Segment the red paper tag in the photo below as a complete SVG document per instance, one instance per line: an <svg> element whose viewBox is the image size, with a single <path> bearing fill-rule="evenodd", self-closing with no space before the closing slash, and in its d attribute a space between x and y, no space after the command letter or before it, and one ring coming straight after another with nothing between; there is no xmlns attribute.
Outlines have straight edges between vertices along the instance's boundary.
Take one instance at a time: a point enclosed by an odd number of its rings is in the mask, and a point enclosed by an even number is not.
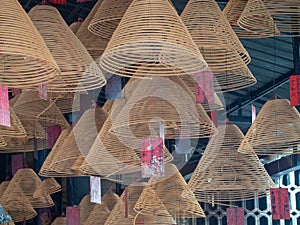
<svg viewBox="0 0 300 225"><path fill-rule="evenodd" d="M136 220L135 223L135 225L141 224L145 224L144 220Z"/></svg>
<svg viewBox="0 0 300 225"><path fill-rule="evenodd" d="M50 126L48 127L47 128L47 132L48 148L51 149L52 149L60 134L62 130L60 126Z"/></svg>
<svg viewBox="0 0 300 225"><path fill-rule="evenodd" d="M213 111L208 112L208 115L213 122L216 128L218 125L218 111L215 110Z"/></svg>
<svg viewBox="0 0 300 225"><path fill-rule="evenodd" d="M98 177L91 176L90 179L90 190L91 202L101 204L101 179L102 178Z"/></svg>
<svg viewBox="0 0 300 225"><path fill-rule="evenodd" d="M271 188L270 191L270 196L272 212L272 218L273 220L288 219L286 220L290 219L290 209L289 202L288 189L286 188Z"/></svg>
<svg viewBox="0 0 300 225"><path fill-rule="evenodd" d="M9 100L8 93L8 87L0 85L0 125L6 126L10 127L11 126L10 117Z"/></svg>
<svg viewBox="0 0 300 225"><path fill-rule="evenodd" d="M210 71L203 71L203 72L195 74L195 89L196 99L196 103L203 103L201 104L208 103L213 103L214 101L214 90L213 77L213 73Z"/></svg>
<svg viewBox="0 0 300 225"><path fill-rule="evenodd" d="M143 140L142 145L142 177L145 178L152 177L152 176L156 177L160 177L164 175L164 158L163 139L161 138L147 138Z"/></svg>
<svg viewBox="0 0 300 225"><path fill-rule="evenodd" d="M80 207L78 206L68 206L66 209L66 225L80 225Z"/></svg>
<svg viewBox="0 0 300 225"><path fill-rule="evenodd" d="M23 162L23 154L14 154L16 155L12 155L11 158L12 176L13 175L18 171L18 170L23 168L24 167Z"/></svg>
<svg viewBox="0 0 300 225"><path fill-rule="evenodd" d="M290 76L290 106L295 106L300 105L300 75L293 75L295 76Z"/></svg>
<svg viewBox="0 0 300 225"><path fill-rule="evenodd" d="M66 5L67 1L65 0L48 0L49 3L60 5Z"/></svg>
<svg viewBox="0 0 300 225"><path fill-rule="evenodd" d="M244 209L242 208L227 208L227 225L240 225L244 224Z"/></svg>
<svg viewBox="0 0 300 225"><path fill-rule="evenodd" d="M44 100L47 100L48 96L47 95L47 84L40 84L38 89L39 97Z"/></svg>

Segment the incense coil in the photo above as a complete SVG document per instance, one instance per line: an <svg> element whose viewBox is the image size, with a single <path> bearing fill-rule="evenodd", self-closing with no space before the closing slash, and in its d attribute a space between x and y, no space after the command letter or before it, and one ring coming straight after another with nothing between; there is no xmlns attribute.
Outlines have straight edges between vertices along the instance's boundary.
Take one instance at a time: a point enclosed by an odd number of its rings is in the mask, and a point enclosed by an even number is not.
<svg viewBox="0 0 300 225"><path fill-rule="evenodd" d="M115 193L110 190L110 191L106 193L101 197L101 201L103 205L104 205L109 209L107 210L111 211L119 199L120 197Z"/></svg>
<svg viewBox="0 0 300 225"><path fill-rule="evenodd" d="M32 169L28 168L23 168L25 169L20 169L16 172L11 181L11 183L15 183L20 186L21 189L24 194L28 199L31 205L35 208L44 208L51 207L55 204L52 200L50 194L37 197L33 197L35 190L37 189L41 182L40 178L38 176Z"/></svg>
<svg viewBox="0 0 300 225"><path fill-rule="evenodd" d="M76 21L78 22L73 22L70 26L70 28L75 35L76 33L82 24L82 22L80 22Z"/></svg>
<svg viewBox="0 0 300 225"><path fill-rule="evenodd" d="M238 25L247 30L250 30L251 28L258 29L264 28L266 25L264 21L265 16L267 12L268 17L272 18L274 25L280 31L279 35L278 33L275 35L286 36L299 36L300 26L299 22L300 6L298 1L292 0L249 0L247 4L243 11L243 12L238 20Z"/></svg>
<svg viewBox="0 0 300 225"><path fill-rule="evenodd" d="M85 224L86 221L96 205L96 204L91 202L90 200L91 198L90 194L86 194L81 200L79 205L80 209L80 223L81 225Z"/></svg>
<svg viewBox="0 0 300 225"><path fill-rule="evenodd" d="M51 225L66 225L66 217L57 217L52 223Z"/></svg>
<svg viewBox="0 0 300 225"><path fill-rule="evenodd" d="M7 146L7 142L5 140L1 135L0 138L0 148L3 147Z"/></svg>
<svg viewBox="0 0 300 225"><path fill-rule="evenodd" d="M48 5L36 5L28 13L31 19L45 41L51 53L59 66L62 75L47 85L47 90L50 92L73 92L91 90L100 88L106 84L106 81L98 65L94 61L80 41L67 25L57 9L55 7ZM66 55L68 56L68 60L66 60Z"/></svg>
<svg viewBox="0 0 300 225"><path fill-rule="evenodd" d="M223 71L229 68L234 69L240 68L245 66L245 64L249 64L251 59L248 53L245 49L232 29L229 23L223 14L216 2L212 0L190 0L187 4L181 16L183 22L186 26L208 65L210 69L218 71Z"/></svg>
<svg viewBox="0 0 300 225"><path fill-rule="evenodd" d="M93 225L95 224L100 225L104 225L106 220L108 217L110 213L110 212L107 207L103 204L96 204L93 210L90 214L88 218L84 224L85 225Z"/></svg>
<svg viewBox="0 0 300 225"><path fill-rule="evenodd" d="M102 4L102 0L98 0L88 15L85 19L80 27L76 33L76 35L85 47L94 60L98 59L102 54L105 49L109 39L105 39L93 33L88 30L88 27L90 24L95 15L99 10ZM110 6L114 3L111 1L109 1L109 6ZM113 14L113 11L109 13ZM120 7L124 5L119 5ZM101 16L103 15L102 13Z"/></svg>
<svg viewBox="0 0 300 225"><path fill-rule="evenodd" d="M79 171L79 168L87 154L89 153L90 149L94 142L96 137L107 117L107 114L100 108L95 108L86 110L72 130L60 148L60 151L56 154L55 158L50 166L51 168L55 168L56 172L66 173L70 170L71 171Z"/></svg>
<svg viewBox="0 0 300 225"><path fill-rule="evenodd" d="M90 23L88 26L89 31L93 33L95 35L97 35L102 38L109 40L113 34L122 18L126 11L132 1L133 0L120 0L122 1L116 0L99 0L99 5L97 10L94 14Z"/></svg>
<svg viewBox="0 0 300 225"><path fill-rule="evenodd" d="M246 30L240 27L237 22L243 11L248 1L249 0L230 0L226 5L223 11L224 15L225 15L234 31L239 38L263 38L272 37L280 34L280 32L276 26L273 19L267 9L261 9L266 11L260 15L264 17L261 22L263 22L264 26L258 27L250 27Z"/></svg>
<svg viewBox="0 0 300 225"><path fill-rule="evenodd" d="M37 151L45 149L47 145L46 142L46 140L42 138L19 138L7 137L4 139L7 144L6 146L2 147L0 147L0 153L16 153L21 152L19 153L28 152L34 152L35 148L36 148Z"/></svg>
<svg viewBox="0 0 300 225"><path fill-rule="evenodd" d="M10 182L0 199L0 203L12 218L14 222L22 222L25 220L23 219L28 220L33 218L37 216L37 212L34 209L30 203L30 202L21 189L19 185L15 182Z"/></svg>
<svg viewBox="0 0 300 225"><path fill-rule="evenodd" d="M238 152L237 149L244 138L243 134L237 126L233 124L226 124L218 127L218 133L212 137L207 146L205 151L198 164L191 178L188 183L189 189L183 191L183 197L190 198L194 194L198 201L214 204L220 204L233 201L232 202L257 198L262 197L267 195L270 188L275 187L274 183L254 152L249 151L249 154L243 154Z"/></svg>
<svg viewBox="0 0 300 225"><path fill-rule="evenodd" d="M47 178L43 180L42 181L39 185L35 191L33 195L33 197L37 197L47 195L53 194L61 191L61 185L53 178Z"/></svg>
<svg viewBox="0 0 300 225"><path fill-rule="evenodd" d="M169 1L161 0L154 0L150 1L144 0L133 0L118 26L100 59L100 66L104 71L121 76L132 77L130 76L140 77L149 76L147 77L164 76L176 76L188 74L194 74L207 69L207 65L198 48L193 41L187 29L182 22L176 11ZM155 64L161 64L166 66L163 69ZM181 69L174 72L173 67ZM145 66L140 68L141 64Z"/></svg>
<svg viewBox="0 0 300 225"><path fill-rule="evenodd" d="M63 114L72 112L76 112L80 111L80 94L74 93L76 94L70 93L63 93L61 97L56 100L56 104L57 106Z"/></svg>
<svg viewBox="0 0 300 225"><path fill-rule="evenodd" d="M169 163L165 165L165 172L163 177L154 177L150 178L149 183L155 192L158 197L166 207L168 211L172 214L173 217L180 218L197 218L206 217L200 205L195 197L187 199L182 197L182 192L189 187L186 182L174 164Z"/></svg>
<svg viewBox="0 0 300 225"><path fill-rule="evenodd" d="M60 71L44 41L34 26L32 22L17 0L4 0L1 2L0 17L0 23L3 25L0 30L1 36L1 44L0 48L1 56L0 60L1 70L0 68L1 85L18 88L24 88L36 86L43 83L48 83L56 77L60 75Z"/></svg>
<svg viewBox="0 0 300 225"><path fill-rule="evenodd" d="M246 147L248 142L256 154L261 155L268 155L287 154L300 153L298 149L300 137L300 115L295 107L290 107L290 102L286 99L274 99L266 102L263 106L256 118L247 132L245 136L245 141L240 145L239 151L243 153L247 153L249 151Z"/></svg>
<svg viewBox="0 0 300 225"><path fill-rule="evenodd" d="M173 139L178 137L185 138L203 138L211 136L215 131L215 127L200 104L196 105L193 93L190 90L182 81L179 77L154 77L151 79L139 79L128 83L122 91L125 97L128 92L132 93L128 99L124 99L120 101L116 101L112 110L112 119L113 123L110 132L114 132L122 143L127 146L134 149L139 149L142 139L146 137L159 136L161 123L163 123L165 136L166 139Z"/></svg>

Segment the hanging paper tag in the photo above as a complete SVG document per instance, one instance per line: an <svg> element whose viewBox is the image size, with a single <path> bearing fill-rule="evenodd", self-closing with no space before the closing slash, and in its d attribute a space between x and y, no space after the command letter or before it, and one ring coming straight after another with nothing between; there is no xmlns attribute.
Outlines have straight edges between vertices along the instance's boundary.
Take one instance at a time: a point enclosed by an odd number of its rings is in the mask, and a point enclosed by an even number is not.
<svg viewBox="0 0 300 225"><path fill-rule="evenodd" d="M251 107L252 115L252 124L256 118L256 108L252 103Z"/></svg>
<svg viewBox="0 0 300 225"><path fill-rule="evenodd" d="M213 123L214 123L215 127L219 126L218 125L218 111L214 110L209 112L208 111L208 115Z"/></svg>
<svg viewBox="0 0 300 225"><path fill-rule="evenodd" d="M101 178L99 177L90 176L90 191L91 201L92 203L96 203L101 204Z"/></svg>
<svg viewBox="0 0 300 225"><path fill-rule="evenodd" d="M227 208L227 225L240 225L245 223L244 220L244 209L242 208Z"/></svg>
<svg viewBox="0 0 300 225"><path fill-rule="evenodd" d="M23 162L24 161L23 158L23 154L14 154L16 155L12 155L11 158L12 176L13 175L18 171L18 170L23 168L24 167Z"/></svg>
<svg viewBox="0 0 300 225"><path fill-rule="evenodd" d="M40 84L38 88L39 97L44 100L47 100L48 99L47 92L47 84Z"/></svg>
<svg viewBox="0 0 300 225"><path fill-rule="evenodd" d="M52 149L60 134L62 130L60 126L50 126L48 127L47 128L47 136L48 148L51 149Z"/></svg>
<svg viewBox="0 0 300 225"><path fill-rule="evenodd" d="M22 89L14 88L12 88L12 96L15 96L22 93Z"/></svg>
<svg viewBox="0 0 300 225"><path fill-rule="evenodd" d="M272 219L275 220L285 219L289 220L290 218L290 207L289 202L288 189L286 188L271 188L270 191L270 196L272 212Z"/></svg>
<svg viewBox="0 0 300 225"><path fill-rule="evenodd" d="M1 86L0 84L0 125L6 126L10 127L11 126L10 117L9 101L8 92L8 88L5 86Z"/></svg>
<svg viewBox="0 0 300 225"><path fill-rule="evenodd" d="M78 206L68 206L66 209L66 225L80 225L80 207Z"/></svg>
<svg viewBox="0 0 300 225"><path fill-rule="evenodd" d="M205 71L195 74L195 89L196 99L196 103L203 103L201 104L213 103L214 101L214 90L213 77L213 73L210 71Z"/></svg>
<svg viewBox="0 0 300 225"><path fill-rule="evenodd" d="M290 105L291 107L295 106L300 105L300 75L293 75L295 76L290 76Z"/></svg>
<svg viewBox="0 0 300 225"><path fill-rule="evenodd" d="M152 177L152 176L156 177L160 177L164 175L164 153L163 142L162 138L147 138L143 140L142 145L142 177L145 178Z"/></svg>
<svg viewBox="0 0 300 225"><path fill-rule="evenodd" d="M121 99L121 95L122 83L122 78L120 76L112 75L107 81L107 83L105 87L105 95L106 99L115 100Z"/></svg>
<svg viewBox="0 0 300 225"><path fill-rule="evenodd" d="M165 140L165 136L164 123L162 122L160 122L160 138L161 138L163 142L163 147L164 145Z"/></svg>
<svg viewBox="0 0 300 225"><path fill-rule="evenodd" d="M62 5L66 5L67 1L68 0L48 0L49 3L53 4Z"/></svg>
<svg viewBox="0 0 300 225"><path fill-rule="evenodd" d="M175 152L178 154L189 154L191 153L193 149L191 145L191 140L188 138L176 138L175 141Z"/></svg>

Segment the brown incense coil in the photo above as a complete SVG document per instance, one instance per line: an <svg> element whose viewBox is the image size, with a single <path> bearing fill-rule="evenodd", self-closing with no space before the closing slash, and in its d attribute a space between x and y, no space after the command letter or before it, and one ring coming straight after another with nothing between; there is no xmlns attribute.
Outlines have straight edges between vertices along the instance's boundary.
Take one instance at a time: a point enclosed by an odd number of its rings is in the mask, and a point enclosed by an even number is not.
<svg viewBox="0 0 300 225"><path fill-rule="evenodd" d="M141 79L128 83L122 92L134 92L128 98L121 101L116 101L112 109L112 128L119 140L127 146L136 149L140 148L142 141L145 137L160 136L160 123L164 124L165 135L166 139L171 139L179 137L184 138L202 138L209 137L215 130L214 126L201 105L195 103L194 95L186 85L177 77L171 77L167 78L161 77L154 77L151 79Z"/></svg>
<svg viewBox="0 0 300 225"><path fill-rule="evenodd" d="M10 181L3 181L0 185L0 199L1 197L5 191L7 187L8 186Z"/></svg>
<svg viewBox="0 0 300 225"><path fill-rule="evenodd" d="M63 114L72 112L76 112L80 111L80 94L74 93L76 94L70 93L63 93L61 97L56 100L56 105L60 110Z"/></svg>
<svg viewBox="0 0 300 225"><path fill-rule="evenodd" d="M34 209L30 203L30 202L19 186L16 182L10 182L0 199L0 203L11 217L14 222L22 222L25 220L23 219L28 220L33 218L37 216L37 212Z"/></svg>
<svg viewBox="0 0 300 225"><path fill-rule="evenodd" d="M48 84L47 85L48 92L72 92L96 89L100 88L106 84L106 81L98 65L94 61L80 41L68 26L56 8L49 5L37 5L30 10L29 15L38 31L44 39L49 49L60 69L61 73L60 79L56 79ZM66 60L66 55L69 58Z"/></svg>
<svg viewBox="0 0 300 225"><path fill-rule="evenodd" d="M61 191L61 185L53 178L46 178L41 182L35 191L33 195L33 197L36 197L43 196L56 193Z"/></svg>
<svg viewBox="0 0 300 225"><path fill-rule="evenodd" d="M40 185L41 181L37 174L30 168L23 168L25 169L20 169L16 172L11 181L11 183L15 183L15 184L19 185L23 192L30 202L33 207L36 208L43 208L52 207L54 204L49 194L37 197L33 197L35 191L38 187Z"/></svg>
<svg viewBox="0 0 300 225"><path fill-rule="evenodd" d="M98 0L88 15L83 22L81 26L78 30L76 34L76 35L80 40L94 60L98 59L102 54L105 49L109 39L105 39L93 33L88 30L88 27L94 16L99 9L100 5L101 7L102 0ZM113 2L111 0L110 3L110 7ZM122 6L124 5L119 5ZM114 12L109 12L112 13Z"/></svg>
<svg viewBox="0 0 300 225"><path fill-rule="evenodd" d="M114 103L114 100L106 100L106 101L103 106L102 109L105 111L109 114L110 113Z"/></svg>
<svg viewBox="0 0 300 225"><path fill-rule="evenodd" d="M281 36L298 36L300 29L299 17L300 11L300 6L298 1L296 0L249 0L242 13L238 21L238 25L247 30L254 29L261 29L266 26L266 22L264 22L265 16L272 17L279 31Z"/></svg>
<svg viewBox="0 0 300 225"><path fill-rule="evenodd" d="M174 164L169 163L165 165L165 173L163 177L154 177L150 178L149 182L158 197L166 207L173 217L180 218L191 218L206 217L200 205L195 197L187 199L182 197L182 192L189 187L186 182Z"/></svg>
<svg viewBox="0 0 300 225"><path fill-rule="evenodd" d="M76 33L82 24L82 22L73 22L70 26L70 28L75 35Z"/></svg>
<svg viewBox="0 0 300 225"><path fill-rule="evenodd" d="M12 153L33 152L35 148L36 145L36 150L39 151L44 149L47 147L46 140L44 139L36 139L32 138L26 139L14 138L8 137L10 138L5 138L5 140L7 144L5 147L0 147L0 153Z"/></svg>
<svg viewBox="0 0 300 225"><path fill-rule="evenodd" d="M5 140L1 135L0 138L0 148L3 147L7 146L7 142Z"/></svg>
<svg viewBox="0 0 300 225"><path fill-rule="evenodd" d="M40 177L41 176L48 177L64 177L81 176L84 174L78 171L71 171L75 173L72 174L68 173L68 174L61 173L56 171L54 167L54 169L49 166L55 161L56 155L60 154L59 151L62 151L61 147L63 143L70 133L72 129L71 127L68 128L63 130L54 145L52 149L48 155L41 168L39 172Z"/></svg>
<svg viewBox="0 0 300 225"><path fill-rule="evenodd" d="M169 1L163 0L133 0L118 26L100 59L100 65L104 71L117 75L130 77L133 76L140 77L171 76L193 74L207 69L207 65L200 52L174 8ZM164 68L156 65L158 64L166 65ZM173 67L181 69L175 72ZM139 68L142 65L146 66Z"/></svg>
<svg viewBox="0 0 300 225"><path fill-rule="evenodd" d="M80 223L81 225L85 224L90 214L93 210L96 204L90 201L91 197L89 194L83 197L79 205L80 207Z"/></svg>
<svg viewBox="0 0 300 225"><path fill-rule="evenodd" d="M239 151L243 153L247 153L248 149L243 147L246 145L247 147L247 141L251 145L255 153L259 155L268 155L287 154L300 153L299 149L300 131L300 117L299 113L295 107L290 107L290 102L286 99L274 99L266 102L262 108L245 136L245 142L242 143L239 149Z"/></svg>
<svg viewBox="0 0 300 225"><path fill-rule="evenodd" d="M136 216L133 224L136 225L140 224L149 225L175 225L177 224L175 220L170 216L167 216L169 217L159 215L159 211L157 214L158 215L149 215L137 214Z"/></svg>
<svg viewBox="0 0 300 225"><path fill-rule="evenodd" d="M55 100L50 101L41 99L36 91L30 91L26 90L28 91L22 91L21 95L18 98L13 107L17 115L23 115L27 117L27 118L31 118L35 120L39 120L42 126L45 127L56 125L64 127L68 127L68 123L63 115L55 103Z"/></svg>
<svg viewBox="0 0 300 225"><path fill-rule="evenodd" d="M117 136L109 131L111 129L112 121L111 115L109 115L96 139L84 161L80 168L80 170L87 174L105 176L110 176L114 175L130 173L134 172L141 171L141 167L142 163L141 158L141 145L136 149L132 149L128 147L121 143ZM166 163L172 161L173 157L165 147L164 152L164 162Z"/></svg>
<svg viewBox="0 0 300 225"><path fill-rule="evenodd" d="M53 80L55 77L61 75L58 67L47 47L44 41L34 26L32 22L17 0L1 0L0 21L1 26L0 30L1 36L1 44L0 48L1 56L0 60L1 70L0 68L1 85L18 88L32 87L43 83L47 83Z"/></svg>
<svg viewBox="0 0 300 225"><path fill-rule="evenodd" d="M245 49L232 29L229 23L223 14L217 3L213 0L190 0L181 15L182 21L186 26L208 65L210 69L218 71L223 71L229 68L234 69L243 67L250 62L251 59L248 53Z"/></svg>
<svg viewBox="0 0 300 225"><path fill-rule="evenodd" d="M51 225L66 225L66 217L57 217L52 223Z"/></svg>
<svg viewBox="0 0 300 225"><path fill-rule="evenodd" d="M96 11L92 17L91 16L92 20L90 20L90 24L88 25L88 29L93 33L98 36L105 39L109 40L113 34L122 18L126 11L132 1L133 0L120 0L122 1L116 0L99 0L98 3L98 7Z"/></svg>
<svg viewBox="0 0 300 225"><path fill-rule="evenodd" d="M272 37L276 35L279 35L280 33L278 29L275 24L273 19L267 9L260 9L266 11L260 15L263 17L261 21L263 24L263 26L257 27L247 27L247 30L240 27L237 22L243 11L248 1L249 0L230 0L226 5L226 6L223 11L224 14L236 34L239 38L263 38Z"/></svg>
<svg viewBox="0 0 300 225"><path fill-rule="evenodd" d="M256 155L253 151L246 154L239 153L237 150L240 144L244 138L243 134L237 126L232 124L226 124L218 127L218 133L212 137L207 146L205 151L198 164L191 178L188 183L190 190L184 191L183 193L183 197L191 198L192 191L194 193L198 201L216 204L220 204L232 201L238 201L262 197L267 195L270 188L275 187L275 185Z"/></svg>
<svg viewBox="0 0 300 225"><path fill-rule="evenodd" d="M14 109L12 108L10 108L10 126L4 126L0 125L0 135L6 137L16 137L25 138L26 136L26 132L20 120L14 111Z"/></svg>
<svg viewBox="0 0 300 225"><path fill-rule="evenodd" d="M111 212L105 223L105 225L132 225L134 220L135 215L136 217L136 213L134 210L134 206L143 190L146 183L136 183L127 187L123 192L120 198Z"/></svg>
<svg viewBox="0 0 300 225"><path fill-rule="evenodd" d="M110 191L104 194L101 198L101 200L102 204L103 204L107 207L109 211L111 211L119 199L120 197L115 193L110 190Z"/></svg>
<svg viewBox="0 0 300 225"><path fill-rule="evenodd" d="M93 210L90 214L88 218L84 224L85 225L96 225L94 224L100 225L104 225L106 220L108 217L110 213L109 209L103 204L96 204Z"/></svg>
<svg viewBox="0 0 300 225"><path fill-rule="evenodd" d="M100 108L86 110L80 119L64 142L55 156L50 167L58 172L68 174L69 172L74 173L73 171L78 171L85 157L89 152L103 124L107 117L107 114Z"/></svg>

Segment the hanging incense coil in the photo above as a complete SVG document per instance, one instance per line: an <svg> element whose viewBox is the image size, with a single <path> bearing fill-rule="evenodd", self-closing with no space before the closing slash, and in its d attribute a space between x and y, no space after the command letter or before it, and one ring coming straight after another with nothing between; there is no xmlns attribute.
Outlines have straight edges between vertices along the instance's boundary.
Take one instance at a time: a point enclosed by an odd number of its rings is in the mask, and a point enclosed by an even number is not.
<svg viewBox="0 0 300 225"><path fill-rule="evenodd" d="M209 142L204 153L199 162L191 178L188 183L190 190L184 191L182 196L190 199L193 192L199 202L205 202L213 204L223 204L225 203L251 199L262 197L267 195L270 188L275 187L274 183L270 177L254 152L249 151L249 154L243 154L236 151L243 140L244 136L240 129L235 124L226 124L218 126L218 133L213 136Z"/></svg>
<svg viewBox="0 0 300 225"><path fill-rule="evenodd" d="M120 0L122 1L116 0L99 0L98 3L99 4L98 8L94 14L90 23L88 27L89 31L102 38L109 40L113 34L126 11L132 1L133 0Z"/></svg>
<svg viewBox="0 0 300 225"><path fill-rule="evenodd" d="M267 12L268 17L272 17L273 21L280 32L280 36L299 36L300 26L299 20L300 8L299 2L292 0L250 0L245 7L238 21L238 25L247 30L254 29L261 29L266 26L266 22L264 22L265 17Z"/></svg>
<svg viewBox="0 0 300 225"><path fill-rule="evenodd" d="M89 152L91 147L95 141L96 137L107 117L107 114L100 108L86 110L69 135L65 140L60 149L55 156L50 167L58 172L68 174L69 172L74 173L73 171L78 171L85 157Z"/></svg>
<svg viewBox="0 0 300 225"><path fill-rule="evenodd" d="M207 69L207 65L198 49L178 15L176 11L169 1L161 0L133 0L118 26L100 59L100 66L105 71L117 75L130 77L134 75L137 77L173 76L193 74ZM164 68L156 65L158 64L166 65ZM175 72L173 67L181 69ZM139 68L142 64L145 67Z"/></svg>
<svg viewBox="0 0 300 225"><path fill-rule="evenodd" d="M136 225L140 224L149 225L175 225L177 224L175 220L171 217L167 217L159 215L149 215L137 214L136 216L133 224Z"/></svg>
<svg viewBox="0 0 300 225"><path fill-rule="evenodd" d="M106 206L107 207L109 211L111 211L119 199L120 197L115 193L110 190L110 191L105 193L101 198L101 200L102 204Z"/></svg>
<svg viewBox="0 0 300 225"><path fill-rule="evenodd" d="M10 182L0 199L0 203L12 218L14 222L23 222L24 220L28 220L33 218L37 216L37 212L34 209L30 203L30 202L23 192L18 184L14 182Z"/></svg>
<svg viewBox="0 0 300 225"><path fill-rule="evenodd" d="M85 47L94 60L98 59L102 54L105 49L109 39L105 39L89 31L88 28L89 25L92 20L97 12L98 12L99 8L102 4L102 0L98 0L88 15L83 22L81 26L76 33L76 35ZM109 6L113 5L113 1L109 1ZM118 5L121 7L124 5ZM112 16L112 14L114 12L110 12ZM123 4L121 3L119 2L119 4Z"/></svg>
<svg viewBox="0 0 300 225"><path fill-rule="evenodd" d="M61 185L53 178L46 178L41 182L35 191L33 195L33 197L37 197L47 195L56 193L61 191Z"/></svg>
<svg viewBox="0 0 300 225"><path fill-rule="evenodd" d="M132 225L134 220L135 215L136 217L136 213L134 210L134 206L143 190L146 183L135 183L135 184L128 186L123 192L120 198L111 212L105 223L105 225Z"/></svg>
<svg viewBox="0 0 300 225"><path fill-rule="evenodd" d="M0 60L1 70L0 68L1 85L18 88L23 88L32 87L44 83L48 83L61 74L60 71L44 41L34 26L32 22L17 0L3 0L1 3L0 16L0 24L2 25L0 30L1 36L1 44L0 48L1 56Z"/></svg>
<svg viewBox="0 0 300 225"><path fill-rule="evenodd" d="M19 153L28 152L34 152L35 148L38 151L45 149L47 146L45 138L29 138L23 139L25 138L19 138L7 137L4 139L7 144L6 146L2 147L0 147L0 153L16 153L21 152Z"/></svg>
<svg viewBox="0 0 300 225"><path fill-rule="evenodd" d="M52 223L51 225L66 225L66 217L57 217Z"/></svg>
<svg viewBox="0 0 300 225"><path fill-rule="evenodd" d="M59 66L61 73L60 79L56 79L48 84L46 89L50 92L71 92L91 90L100 88L106 84L106 81L101 71L81 42L67 25L57 9L55 7L48 5L36 5L30 10L29 15L38 31L44 39L51 53ZM68 56L68 60L66 60L66 55Z"/></svg>
<svg viewBox="0 0 300 225"><path fill-rule="evenodd" d="M244 147L247 146L247 142L250 144L256 154L261 155L268 155L287 154L300 153L299 149L300 131L300 117L299 113L295 107L290 107L290 102L286 99L274 99L266 102L262 108L245 136L245 142L242 143L239 149L239 151L243 153L247 153L248 149Z"/></svg>
<svg viewBox="0 0 300 225"><path fill-rule="evenodd" d="M78 22L73 22L70 26L70 28L75 35L76 33L82 24L82 22L80 22L76 21Z"/></svg>
<svg viewBox="0 0 300 225"><path fill-rule="evenodd" d="M80 209L80 224L83 225L87 220L90 214L93 210L96 204L90 201L91 197L89 194L83 197L79 205Z"/></svg>
<svg viewBox="0 0 300 225"><path fill-rule="evenodd" d="M1 197L5 191L7 187L8 186L10 181L3 181L0 185L0 199Z"/></svg>
<svg viewBox="0 0 300 225"><path fill-rule="evenodd" d="M240 27L237 22L243 11L248 1L249 0L230 0L226 5L223 11L224 14L236 34L239 38L263 38L272 37L280 34L280 33L274 22L274 21L270 14L268 10L264 8L260 9L266 11L260 15L265 18L260 21L263 23L263 26L257 27L248 27L247 30Z"/></svg>
<svg viewBox="0 0 300 225"><path fill-rule="evenodd" d="M158 197L166 207L173 217L180 218L195 218L206 217L200 205L195 197L188 199L182 197L182 192L189 187L186 182L174 164L169 163L165 165L165 172L163 177L154 177L150 178L149 183L155 192Z"/></svg>
<svg viewBox="0 0 300 225"><path fill-rule="evenodd" d="M76 112L80 111L80 94L75 93L62 93L62 96L57 99L56 101L56 105L64 115L66 113Z"/></svg>
<svg viewBox="0 0 300 225"><path fill-rule="evenodd" d="M28 199L31 204L34 208L43 208L52 207L54 204L50 196L51 195L45 195L37 197L33 197L35 191L38 187L40 185L41 181L37 174L30 168L23 168L25 169L20 169L16 172L11 181L11 183L15 183L20 186L20 187L24 194Z"/></svg>
<svg viewBox="0 0 300 225"><path fill-rule="evenodd" d="M110 213L110 212L106 206L107 205L101 204L96 204L93 210L90 214L88 218L84 224L85 225L96 225L94 224L100 225L104 225Z"/></svg>
<svg viewBox="0 0 300 225"><path fill-rule="evenodd" d="M0 125L0 135L6 137L17 137L24 138L27 136L26 133L26 132L20 120L12 108L10 108L10 121L11 125L9 126L4 126Z"/></svg>
<svg viewBox="0 0 300 225"><path fill-rule="evenodd" d="M62 151L61 148L62 145L65 140L69 135L72 129L72 127L70 127L68 128L63 130L55 143L52 149L48 155L41 168L39 172L40 177L41 176L48 177L67 177L76 176L80 176L84 175L82 173L78 171L73 174L65 174L57 172L56 170L50 167L57 154L60 154L59 151Z"/></svg>
<svg viewBox="0 0 300 225"><path fill-rule="evenodd" d="M122 91L125 97L127 92L132 92L128 99L124 99L115 103L112 112L112 128L119 140L127 146L135 149L139 149L143 138L160 135L161 122L164 124L165 135L166 139L173 139L177 137L186 138L202 138L209 137L215 130L214 126L201 105L199 104L196 105L194 97L189 88L177 77L171 77L167 78L161 77L154 77L151 79L141 79L128 83Z"/></svg>
<svg viewBox="0 0 300 225"><path fill-rule="evenodd" d="M27 91L22 91L21 95L18 98L13 107L17 115L23 115L27 118L31 118L31 119L40 121L41 125L45 127L56 125L61 126L65 128L69 126L65 118L59 109L56 105L54 100L50 101L51 100L44 100L39 97L38 92L34 91L30 91L26 90Z"/></svg>

